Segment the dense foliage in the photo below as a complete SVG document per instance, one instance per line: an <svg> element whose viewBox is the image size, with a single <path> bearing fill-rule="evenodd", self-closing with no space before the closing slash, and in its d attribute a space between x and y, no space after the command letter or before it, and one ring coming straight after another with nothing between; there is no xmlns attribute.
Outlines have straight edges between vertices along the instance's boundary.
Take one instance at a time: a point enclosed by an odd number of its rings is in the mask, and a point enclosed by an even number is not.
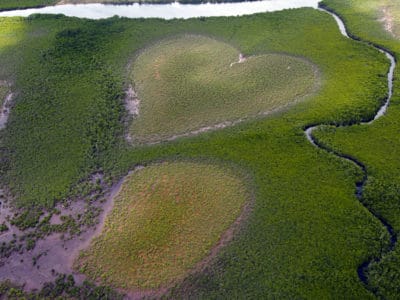
<svg viewBox="0 0 400 300"><path fill-rule="evenodd" d="M56 0L2 0L0 3L0 11L5 10L21 9L25 8L36 7L42 7L48 5L53 5L60 1Z"/></svg>
<svg viewBox="0 0 400 300"><path fill-rule="evenodd" d="M400 128L399 116L400 112L400 68L396 66L394 80L394 94L386 115L368 126L361 125L343 128L332 128L328 127L321 130L317 136L322 143L341 152L355 157L366 165L368 174L368 181L364 192L363 201L369 208L392 225L397 236L400 232L400 171L400 162L398 156L400 145L398 135ZM341 15L347 24L351 33L363 39L374 43L391 51L398 60L400 56L400 41L396 36L396 31L392 32L385 30L385 23L384 14L399 16L400 8L397 1L363 1L353 0L349 1L327 0L323 2ZM384 254L381 261L373 263L368 270L368 287L379 296L388 299L397 298L400 292L400 248L397 242L394 251ZM396 30L400 19L393 18L393 29Z"/></svg>
<svg viewBox="0 0 400 300"><path fill-rule="evenodd" d="M105 286L96 286L93 282L85 281L81 284L76 284L72 276L71 275L61 274L56 279L54 283L50 282L45 284L43 288L38 292L25 292L22 287L14 285L10 282L4 282L0 283L0 299L25 299L29 300L56 299L85 299L90 300L107 299L120 300L124 299L124 295L120 294L109 287Z"/></svg>
<svg viewBox="0 0 400 300"><path fill-rule="evenodd" d="M92 21L56 16L35 16L28 19L6 19L7 26L0 27L0 38L10 38L10 29L15 38L0 48L0 73L3 78L14 78L18 94L8 127L1 140L2 178L18 198L17 203L25 207L51 205L58 199L71 195L74 183L99 168L116 179L137 165L168 159L204 159L230 162L246 170L254 177L255 197L254 211L244 229L204 273L193 275L173 291L174 295L193 295L210 298L228 297L311 298L332 297L367 298L373 296L358 279L357 268L362 262L378 254L387 237L385 229L354 197L354 183L360 176L360 171L352 165L314 147L306 140L303 129L310 124L328 123L347 124L371 117L379 106L384 96L388 63L385 57L372 48L341 36L333 19L325 13L310 9L302 9L234 18L217 18L182 20L133 20L113 18L101 21ZM286 110L263 119L246 122L235 127L155 146L131 147L124 143L122 123L124 116L122 106L123 90L126 67L136 51L165 37L186 33L203 34L228 42L248 55L280 52L306 58L319 67L322 74L321 89L317 95Z"/></svg>

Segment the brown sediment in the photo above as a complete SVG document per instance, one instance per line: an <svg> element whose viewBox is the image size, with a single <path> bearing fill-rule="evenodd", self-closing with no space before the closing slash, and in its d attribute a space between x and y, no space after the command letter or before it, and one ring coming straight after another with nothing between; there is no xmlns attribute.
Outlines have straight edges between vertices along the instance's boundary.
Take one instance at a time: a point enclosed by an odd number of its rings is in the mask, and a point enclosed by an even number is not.
<svg viewBox="0 0 400 300"><path fill-rule="evenodd" d="M129 113L131 115L134 117L138 116L139 114L140 99L138 97L132 85L129 85L129 86L126 92L125 103L125 107L126 109Z"/></svg>
<svg viewBox="0 0 400 300"><path fill-rule="evenodd" d="M390 11L389 7L385 6L384 5L381 9L381 13L383 14L382 18L379 19L379 22L383 23L384 29L388 32L394 37L397 37L395 33L394 32L394 18Z"/></svg>
<svg viewBox="0 0 400 300"><path fill-rule="evenodd" d="M129 115L133 118L137 117L139 114L140 99L138 97L132 85L130 84L125 92L126 98L125 96L124 102L125 108ZM128 129L125 135L125 139L128 143L132 143L132 137L129 131Z"/></svg>
<svg viewBox="0 0 400 300"><path fill-rule="evenodd" d="M238 61L234 62L231 63L230 66L231 67L236 64L240 64L245 62L247 60L247 56L246 58L241 52L239 55Z"/></svg>
<svg viewBox="0 0 400 300"><path fill-rule="evenodd" d="M112 209L114 197L118 192L123 182L122 180L107 190L102 200L100 199L91 205L102 210L98 217L96 226L81 228L82 234L70 236L64 233L53 233L37 241L34 249L28 251L14 252L8 257L0 259L0 281L7 280L23 286L26 291L41 289L46 282L53 282L58 274L72 274L76 283L81 284L86 277L82 274L77 273L73 267L74 260L79 255L79 251L88 246L94 237L100 234L105 222L106 216ZM10 224L8 220L12 218L17 211L4 204L4 199L1 199L2 204L0 207L0 222L5 221L9 230L0 235L1 241L7 242L13 239L18 240L28 231L21 231L16 227ZM77 199L66 206L63 204L58 204L55 208L61 212L59 216L53 215L50 221L53 225L61 221L61 216L75 216L84 214L87 207L87 203L85 199ZM93 179L98 178L94 174Z"/></svg>
<svg viewBox="0 0 400 300"><path fill-rule="evenodd" d="M10 89L11 88L11 84L7 81L1 80L0 82L0 86L2 87L6 87L8 88L8 92L3 101L3 103L0 109L0 130L5 128L6 127L10 111L12 105L12 101L14 96Z"/></svg>

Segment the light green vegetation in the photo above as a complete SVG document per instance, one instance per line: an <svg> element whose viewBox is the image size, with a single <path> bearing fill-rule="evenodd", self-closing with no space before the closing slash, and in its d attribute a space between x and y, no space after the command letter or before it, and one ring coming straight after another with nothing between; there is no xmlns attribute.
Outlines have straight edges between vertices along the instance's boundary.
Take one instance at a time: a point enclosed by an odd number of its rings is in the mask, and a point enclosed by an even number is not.
<svg viewBox="0 0 400 300"><path fill-rule="evenodd" d="M324 122L349 123L368 118L374 114L386 89L386 73L389 64L384 55L372 48L342 37L334 20L325 13L311 9L302 9L234 18L214 18L183 20L132 20L115 18L97 21L82 20L57 16L32 17L28 19L11 19L23 26L22 40L8 47L0 47L0 71L5 79L13 76L18 93L7 127L1 139L1 181L9 185L19 204L25 207L52 205L54 201L69 196L74 185L93 171L101 169L108 175L120 178L137 164L147 164L166 159L204 159L208 161L223 161L245 170L254 178L255 198L254 209L243 231L220 254L206 272L191 276L175 288L172 297L191 296L199 298L341 298L367 298L373 296L358 279L357 267L371 256L378 255L382 244L388 242L384 227L354 198L354 183L361 175L353 165L312 146L306 139L303 131L305 126ZM126 67L138 51L167 38L188 33L207 36L224 41L248 56L269 53L284 53L297 57L303 57L319 67L321 74L321 88L315 96L271 116L242 123L234 127L154 146L131 147L125 144L121 122L123 118L123 88L128 82Z"/></svg>
<svg viewBox="0 0 400 300"><path fill-rule="evenodd" d="M228 44L205 37L188 35L160 42L144 51L138 56L133 65L132 74L135 90L140 100L140 106L139 117L135 118L131 127L131 132L134 142L152 142L192 131L207 126L213 125L226 121L233 121L243 118L253 117L265 112L275 110L303 97L315 88L317 79L316 68L304 60L285 55L271 54L252 56L240 63L234 63L239 61L239 51Z"/></svg>
<svg viewBox="0 0 400 300"><path fill-rule="evenodd" d="M400 162L398 154L400 153L400 141L398 137L400 129L400 69L398 65L395 71L394 88L394 94L386 115L370 125L353 126L339 129L327 127L315 133L319 140L326 145L340 152L353 156L366 165L368 174L368 180L362 201L376 213L393 226L395 232L398 236L400 232ZM361 38L375 43L392 51L398 60L400 56L400 41L386 30L382 23L382 8L386 6L388 10L394 17L394 23L399 24L400 7L397 1L344 1L330 0L323 2L342 16L347 24L351 33ZM374 263L368 271L368 279L369 287L376 292L378 296L388 299L397 299L400 292L400 248L397 242L395 250L384 256L380 263Z"/></svg>
<svg viewBox="0 0 400 300"><path fill-rule="evenodd" d="M249 194L242 179L225 167L194 163L162 163L164 164L150 166L135 172L126 178L115 200L113 210L107 218L102 234L93 241L89 249L81 254L76 266L93 279L121 288L136 289L156 288L184 278L185 274L206 256L225 230L229 227L238 216L245 201L249 199Z"/></svg>

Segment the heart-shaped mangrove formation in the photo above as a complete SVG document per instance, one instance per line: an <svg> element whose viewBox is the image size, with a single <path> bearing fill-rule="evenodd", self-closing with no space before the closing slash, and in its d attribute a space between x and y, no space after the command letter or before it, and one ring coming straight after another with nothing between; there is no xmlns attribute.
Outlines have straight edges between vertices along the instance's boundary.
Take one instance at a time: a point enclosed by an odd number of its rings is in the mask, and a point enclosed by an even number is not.
<svg viewBox="0 0 400 300"><path fill-rule="evenodd" d="M315 89L317 78L317 67L304 59L283 54L264 54L245 57L235 48L228 44L208 37L193 35L187 35L161 41L139 53L133 64L131 75L134 91L130 90L134 106L130 111L135 111L130 133L133 143L153 143L192 133L198 133L209 129L225 127L246 119L275 111L309 94Z"/></svg>
<svg viewBox="0 0 400 300"><path fill-rule="evenodd" d="M248 205L251 195L246 180L241 174L229 167L202 163L184 162L173 162L153 165L136 171L126 177L118 193L114 199L114 206L107 218L101 235L93 240L90 247L82 253L76 262L76 268L87 275L92 279L131 291L164 287L184 278L190 270L197 269L208 262L203 260L217 251L216 247L220 247L232 237L233 230L248 212Z"/></svg>

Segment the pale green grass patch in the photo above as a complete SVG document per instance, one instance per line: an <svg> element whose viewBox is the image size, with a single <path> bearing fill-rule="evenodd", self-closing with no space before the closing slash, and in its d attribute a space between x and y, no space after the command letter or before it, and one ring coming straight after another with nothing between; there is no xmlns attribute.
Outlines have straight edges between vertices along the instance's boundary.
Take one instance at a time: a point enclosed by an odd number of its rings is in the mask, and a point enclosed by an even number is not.
<svg viewBox="0 0 400 300"><path fill-rule="evenodd" d="M239 60L239 51L230 45L207 37L191 35L186 35L162 41L140 53L133 64L132 73L132 79L135 89L140 100L139 115L132 121L131 132L134 141L140 143L158 141L200 129L206 126L212 126L225 121L234 121L244 118L253 117L282 107L312 92L315 87L317 77L316 67L303 59L281 54L266 54L247 57L244 62L231 64Z"/></svg>
<svg viewBox="0 0 400 300"><path fill-rule="evenodd" d="M209 254L210 250L239 215L244 204L250 196L243 180L230 169L213 165L183 162L177 163L164 163L150 166L133 173L126 178L115 200L113 210L107 218L102 234L92 242L91 247L82 253L77 261L77 267L91 278L120 288L135 289L157 288L183 278L188 271Z"/></svg>

